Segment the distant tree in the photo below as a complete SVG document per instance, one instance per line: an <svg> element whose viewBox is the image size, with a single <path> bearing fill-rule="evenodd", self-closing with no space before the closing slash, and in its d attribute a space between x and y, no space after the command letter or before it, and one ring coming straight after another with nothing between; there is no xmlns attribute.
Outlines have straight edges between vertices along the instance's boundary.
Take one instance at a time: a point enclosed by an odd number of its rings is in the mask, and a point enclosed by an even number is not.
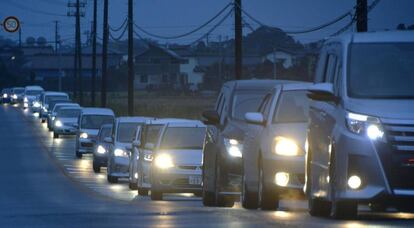
<svg viewBox="0 0 414 228"><path fill-rule="evenodd" d="M414 24L409 26L408 25L407 30L414 30Z"/></svg>
<svg viewBox="0 0 414 228"><path fill-rule="evenodd" d="M36 42L38 46L42 46L42 47L46 45L47 41L46 38L42 37L38 37L37 42Z"/></svg>
<svg viewBox="0 0 414 228"><path fill-rule="evenodd" d="M401 23L397 26L397 30L406 30L406 28L405 24Z"/></svg>
<svg viewBox="0 0 414 228"><path fill-rule="evenodd" d="M26 42L27 45L30 46L34 46L34 45L36 41L34 37L27 37Z"/></svg>

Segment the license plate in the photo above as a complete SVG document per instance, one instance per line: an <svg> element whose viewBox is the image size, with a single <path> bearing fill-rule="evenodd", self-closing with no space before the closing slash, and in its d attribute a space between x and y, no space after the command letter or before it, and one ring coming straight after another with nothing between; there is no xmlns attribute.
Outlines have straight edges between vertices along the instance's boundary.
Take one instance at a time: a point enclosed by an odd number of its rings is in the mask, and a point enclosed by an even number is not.
<svg viewBox="0 0 414 228"><path fill-rule="evenodd" d="M201 176L190 176L189 179L189 184L192 185L201 185Z"/></svg>

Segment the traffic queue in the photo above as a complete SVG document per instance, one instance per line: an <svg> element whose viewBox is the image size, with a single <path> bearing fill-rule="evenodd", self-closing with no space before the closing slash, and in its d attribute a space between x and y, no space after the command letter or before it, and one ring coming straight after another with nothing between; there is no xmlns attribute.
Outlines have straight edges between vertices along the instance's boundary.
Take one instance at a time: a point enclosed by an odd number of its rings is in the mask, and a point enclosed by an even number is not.
<svg viewBox="0 0 414 228"><path fill-rule="evenodd" d="M35 86L10 88L2 90L2 103L20 104L32 112L37 113L42 122L46 121L55 139L63 135L76 135L75 156L80 159L86 154L93 154L93 171L99 174L105 166L108 183L116 183L121 178L128 179L129 187L143 196L150 195L152 200L162 200L165 193L191 193L202 198L203 205L211 207L232 207L237 200L247 209L277 210L281 199L307 199L311 216L331 216L337 218L353 218L358 214L358 204L366 204L374 211L386 211L390 209L412 212L414 208L414 73L414 34L401 32L351 34L326 41L321 50L314 83L283 80L247 80L229 81L223 84L214 108L203 112L203 121L186 119L145 117L117 117L111 109L81 107L70 100L68 94L45 91Z"/></svg>

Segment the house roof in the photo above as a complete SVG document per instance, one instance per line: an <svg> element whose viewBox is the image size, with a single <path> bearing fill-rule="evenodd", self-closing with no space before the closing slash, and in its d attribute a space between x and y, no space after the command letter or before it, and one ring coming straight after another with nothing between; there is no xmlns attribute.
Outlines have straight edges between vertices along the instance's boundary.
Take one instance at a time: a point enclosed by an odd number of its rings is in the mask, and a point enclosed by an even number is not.
<svg viewBox="0 0 414 228"><path fill-rule="evenodd" d="M152 49L158 49L160 50L169 56L173 58L179 60L184 61L187 59L182 57L172 50L169 49L155 44L149 43L148 45L148 49L141 53L135 56L137 57L141 56L148 52Z"/></svg>

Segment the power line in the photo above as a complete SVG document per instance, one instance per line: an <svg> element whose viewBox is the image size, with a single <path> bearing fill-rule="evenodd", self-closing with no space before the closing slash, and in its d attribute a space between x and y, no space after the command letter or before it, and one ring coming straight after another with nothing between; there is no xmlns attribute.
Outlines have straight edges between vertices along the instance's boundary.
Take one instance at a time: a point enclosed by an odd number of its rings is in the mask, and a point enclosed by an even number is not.
<svg viewBox="0 0 414 228"><path fill-rule="evenodd" d="M171 36L165 36L152 33L147 31L141 27L136 24L134 24L136 28L145 34L149 36L161 39L176 39L180 38L185 37L199 31L208 25L216 19L226 11L229 7L233 5L232 3L229 3L221 10L214 16L206 22L201 25L195 29L192 30L183 34Z"/></svg>
<svg viewBox="0 0 414 228"><path fill-rule="evenodd" d="M116 41L120 41L125 34L127 30L128 27L126 26L125 25L124 29L121 34L117 37L113 36L113 35L109 30L109 35L112 40Z"/></svg>
<svg viewBox="0 0 414 228"><path fill-rule="evenodd" d="M8 3L13 6L20 9L27 11L29 13L33 13L46 15L53 16L65 17L68 15L52 13L45 11L39 10L32 8L29 7L24 5L21 5L20 2L9 1Z"/></svg>
<svg viewBox="0 0 414 228"><path fill-rule="evenodd" d="M116 32L120 31L126 24L128 20L128 18L125 18L125 19L122 23L118 28L115 28L115 29L110 26L109 27L110 30Z"/></svg>

